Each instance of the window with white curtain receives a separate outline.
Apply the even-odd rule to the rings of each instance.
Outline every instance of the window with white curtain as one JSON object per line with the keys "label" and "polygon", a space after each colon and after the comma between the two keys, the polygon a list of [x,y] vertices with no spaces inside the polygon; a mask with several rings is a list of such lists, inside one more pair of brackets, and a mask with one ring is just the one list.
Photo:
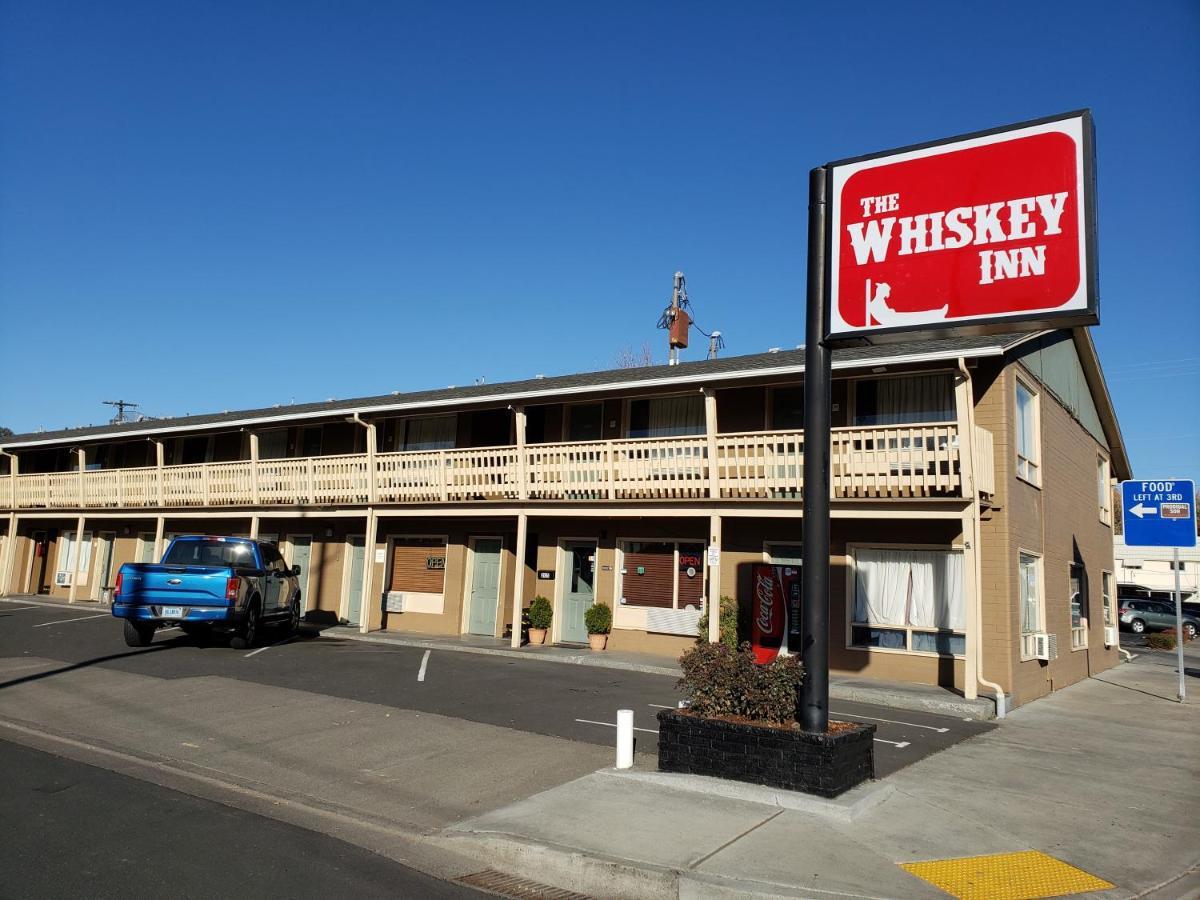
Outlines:
{"label": "window with white curtain", "polygon": [[1022,381],[1016,380],[1016,414],[1017,475],[1035,484],[1039,483],[1039,475],[1040,455],[1038,451],[1039,436],[1038,431],[1038,395]]}
{"label": "window with white curtain", "polygon": [[82,541],[77,539],[77,532],[69,531],[62,534],[59,543],[57,555],[57,572],[74,572],[74,579],[78,585],[87,583],[90,560],[93,533],[89,531],[84,531]]}
{"label": "window with white curtain", "polygon": [[403,441],[401,449],[405,451],[422,451],[444,449],[450,449],[455,446],[456,430],[456,417],[452,415],[430,417],[412,418],[405,420]]}
{"label": "window with white curtain", "polygon": [[1028,658],[1034,655],[1034,634],[1042,631],[1042,607],[1040,570],[1041,559],[1033,554],[1022,552],[1019,555],[1019,565],[1018,569],[1022,640],[1022,658]]}
{"label": "window with white curtain", "polygon": [[856,382],[853,424],[861,426],[888,425],[954,421],[957,416],[954,393],[953,377],[948,372],[935,374],[865,379]]}
{"label": "window with white curtain", "polygon": [[965,603],[963,589],[963,557],[959,550],[945,550],[856,548],[852,554],[854,578],[851,645],[947,655],[965,655]]}
{"label": "window with white curtain", "polygon": [[631,400],[628,435],[631,438],[653,438],[704,434],[706,430],[703,397],[698,393],[692,395]]}

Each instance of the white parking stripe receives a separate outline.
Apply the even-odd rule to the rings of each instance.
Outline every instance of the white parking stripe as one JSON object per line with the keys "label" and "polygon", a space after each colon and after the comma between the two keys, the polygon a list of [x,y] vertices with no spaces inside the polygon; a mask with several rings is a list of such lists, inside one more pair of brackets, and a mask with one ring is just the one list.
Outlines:
{"label": "white parking stripe", "polygon": [[659,704],[650,703],[646,705],[653,708],[664,709],[677,709],[677,706],[671,706]]}
{"label": "white parking stripe", "polygon": [[23,607],[19,607],[11,609],[7,608],[3,608],[2,612],[3,611],[13,612],[30,610],[44,608],[37,606],[27,606]]}
{"label": "white parking stripe", "polygon": [[865,719],[892,724],[896,724],[936,731],[939,733],[945,733],[949,731],[947,727],[939,727],[869,716],[856,713],[841,712],[830,710],[830,714]]}
{"label": "white parking stripe", "polygon": [[105,618],[111,615],[107,613],[65,620],[58,620],[50,622],[42,623],[32,626],[33,628],[44,627],[55,625],[82,621],[99,618]]}
{"label": "white parking stripe", "polygon": [[[618,726],[614,723],[610,723],[591,720],[575,719],[576,723],[590,724],[616,728]],[[644,732],[658,734],[658,730],[652,729],[640,728],[635,726],[633,730]]]}
{"label": "white parking stripe", "polygon": [[287,643],[294,639],[294,635],[276,642],[256,649],[244,655],[244,658],[248,658],[270,649]]}
{"label": "white parking stripe", "polygon": [[888,744],[894,746],[898,749],[902,749],[906,747],[910,746],[910,742],[904,741],[896,742],[878,738],[874,738],[875,742]]}
{"label": "white parking stripe", "polygon": [[417,678],[418,682],[424,682],[428,662],[431,654],[431,650],[426,650],[422,659]]}

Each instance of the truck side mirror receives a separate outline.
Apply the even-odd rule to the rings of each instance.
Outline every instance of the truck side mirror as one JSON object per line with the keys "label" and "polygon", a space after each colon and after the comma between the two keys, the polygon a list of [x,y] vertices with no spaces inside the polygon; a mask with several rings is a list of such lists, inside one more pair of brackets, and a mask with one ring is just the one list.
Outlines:
{"label": "truck side mirror", "polygon": [[291,568],[291,574],[296,577],[299,577],[301,573],[301,568],[298,564],[294,564]]}

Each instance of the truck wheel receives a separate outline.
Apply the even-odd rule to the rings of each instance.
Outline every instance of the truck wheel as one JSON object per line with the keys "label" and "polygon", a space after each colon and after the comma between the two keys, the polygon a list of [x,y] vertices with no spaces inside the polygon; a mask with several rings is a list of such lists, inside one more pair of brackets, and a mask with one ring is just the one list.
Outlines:
{"label": "truck wheel", "polygon": [[131,647],[144,647],[150,645],[152,641],[155,629],[153,625],[138,625],[127,619],[124,622],[124,638],[127,645]]}
{"label": "truck wheel", "polygon": [[287,634],[292,635],[297,633],[299,629],[301,619],[300,608],[300,599],[298,594],[292,598],[289,610],[290,614],[287,626]]}
{"label": "truck wheel", "polygon": [[239,627],[237,632],[231,641],[231,645],[234,649],[243,650],[253,647],[258,637],[260,616],[258,600],[254,598],[249,605],[245,619]]}

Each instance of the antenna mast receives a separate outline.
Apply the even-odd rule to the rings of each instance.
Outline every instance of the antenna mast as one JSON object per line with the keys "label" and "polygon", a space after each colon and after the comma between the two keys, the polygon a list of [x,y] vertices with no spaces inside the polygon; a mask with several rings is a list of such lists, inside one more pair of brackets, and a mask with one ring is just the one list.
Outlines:
{"label": "antenna mast", "polygon": [[102,401],[103,404],[115,407],[117,411],[116,415],[110,420],[110,424],[122,424],[131,420],[131,417],[127,417],[125,413],[126,409],[138,409],[140,404],[133,402],[121,400],[116,401]]}
{"label": "antenna mast", "polygon": [[686,288],[686,280],[683,272],[677,271],[674,276],[674,284],[671,302],[660,318],[659,327],[668,330],[669,344],[668,365],[677,365],[679,361],[679,349],[688,347],[688,335],[691,319],[687,309],[689,305]]}

